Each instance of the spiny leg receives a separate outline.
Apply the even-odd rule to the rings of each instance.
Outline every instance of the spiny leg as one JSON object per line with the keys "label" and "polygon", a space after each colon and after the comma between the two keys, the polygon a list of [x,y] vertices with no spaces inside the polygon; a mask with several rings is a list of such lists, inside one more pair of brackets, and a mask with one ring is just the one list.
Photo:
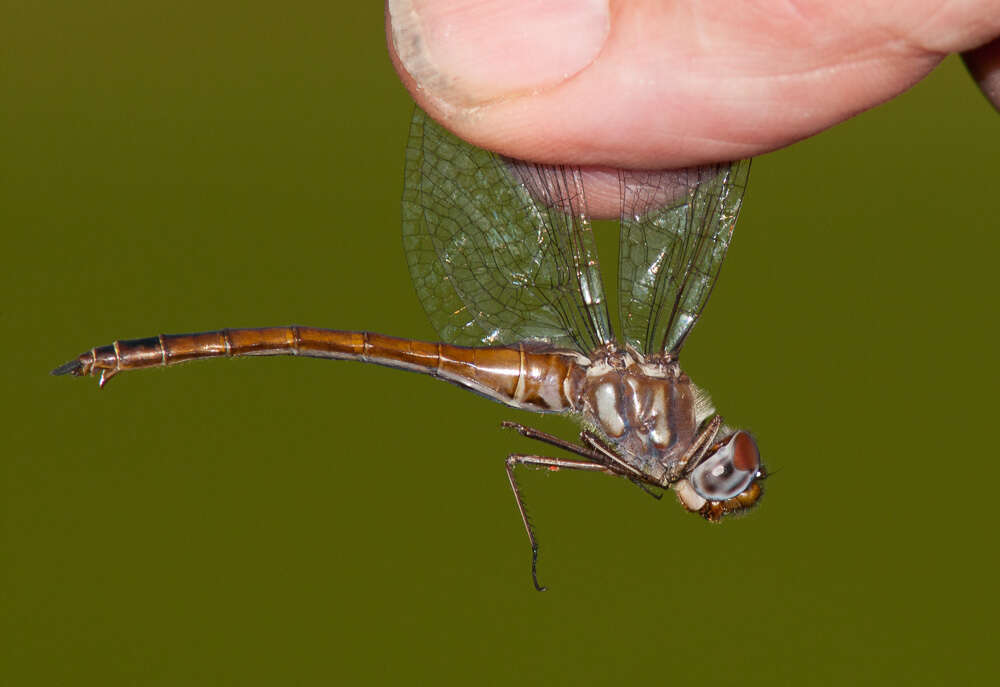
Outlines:
{"label": "spiny leg", "polygon": [[723,423],[721,416],[715,415],[707,424],[704,430],[700,432],[691,446],[679,460],[673,465],[668,473],[668,482],[673,483],[689,470],[693,470],[700,463]]}
{"label": "spiny leg", "polygon": [[644,476],[639,470],[628,464],[615,454],[613,450],[602,441],[597,435],[585,429],[581,434],[581,441],[588,447],[604,456],[607,463],[612,469],[618,468],[620,474],[653,498],[659,501],[662,497],[662,493],[654,493],[644,482]]}
{"label": "spiny leg", "polygon": [[534,439],[563,449],[594,461],[603,465],[607,464],[608,460],[604,457],[603,453],[586,446],[581,446],[542,431],[510,421],[502,421],[501,426],[508,429],[513,429],[526,438]]}
{"label": "spiny leg", "polygon": [[547,589],[538,582],[537,572],[538,545],[514,472],[514,467],[519,464],[537,468],[546,468],[551,470],[572,469],[615,474],[603,465],[585,461],[559,459],[534,455],[512,454],[507,457],[505,466],[510,485],[514,494],[519,512],[528,537],[532,555],[531,566],[531,572],[533,584],[538,592]]}
{"label": "spiny leg", "polygon": [[626,474],[637,476],[643,475],[639,470],[625,462],[614,453],[597,435],[592,432],[587,430],[583,430],[580,435],[582,441],[585,446],[602,456],[602,462],[612,464],[617,466]]}
{"label": "spiny leg", "polygon": [[643,482],[643,476],[641,472],[623,461],[605,444],[592,432],[585,430],[580,434],[582,446],[566,441],[548,433],[510,421],[503,421],[502,427],[515,430],[523,436],[550,444],[592,460],[607,467],[614,474],[625,477],[649,495],[658,500],[662,498],[662,494],[658,494],[650,490]]}

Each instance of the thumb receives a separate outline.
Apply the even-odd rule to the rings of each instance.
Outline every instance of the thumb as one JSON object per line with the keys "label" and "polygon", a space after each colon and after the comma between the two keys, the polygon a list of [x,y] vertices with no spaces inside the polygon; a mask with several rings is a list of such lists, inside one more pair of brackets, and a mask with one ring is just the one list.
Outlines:
{"label": "thumb", "polygon": [[610,14],[607,0],[480,0],[473,2],[422,2],[418,0],[387,0],[387,13],[395,59],[422,94],[443,111],[474,108],[496,100],[543,90],[561,83],[587,67],[600,52],[610,31]]}

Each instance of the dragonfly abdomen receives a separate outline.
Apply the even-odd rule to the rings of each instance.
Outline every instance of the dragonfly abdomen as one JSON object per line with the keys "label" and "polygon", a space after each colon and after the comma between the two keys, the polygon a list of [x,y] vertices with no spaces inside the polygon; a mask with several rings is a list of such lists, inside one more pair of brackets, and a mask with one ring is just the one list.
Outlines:
{"label": "dragonfly abdomen", "polygon": [[573,409],[573,399],[584,375],[579,364],[587,360],[575,353],[557,350],[541,351],[522,344],[510,347],[468,347],[398,338],[362,331],[346,331],[297,326],[244,329],[225,329],[189,334],[176,334],[121,341],[94,348],[54,370],[52,374],[99,375],[101,386],[121,371],[170,366],[194,360],[222,357],[288,355],[330,359],[355,360],[433,375],[515,407],[542,412],[561,412]]}

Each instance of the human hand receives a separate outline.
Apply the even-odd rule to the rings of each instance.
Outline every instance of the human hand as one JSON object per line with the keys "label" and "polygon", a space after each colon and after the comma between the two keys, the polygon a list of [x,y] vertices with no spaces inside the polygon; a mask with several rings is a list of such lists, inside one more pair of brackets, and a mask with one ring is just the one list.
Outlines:
{"label": "human hand", "polygon": [[748,157],[786,146],[898,95],[928,74],[947,54],[968,51],[965,58],[989,97],[992,82],[994,104],[1000,100],[1000,0],[916,0],[888,3],[877,0],[746,0],[742,2],[635,0],[388,0],[386,17],[391,57],[404,83],[422,108],[468,141],[513,157],[551,163],[638,168],[669,168]]}

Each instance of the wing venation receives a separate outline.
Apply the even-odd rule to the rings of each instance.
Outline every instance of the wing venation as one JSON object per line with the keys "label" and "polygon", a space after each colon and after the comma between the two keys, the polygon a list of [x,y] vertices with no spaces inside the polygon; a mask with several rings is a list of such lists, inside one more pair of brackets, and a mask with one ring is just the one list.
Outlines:
{"label": "wing venation", "polygon": [[646,355],[677,354],[702,312],[716,282],[729,246],[747,182],[750,160],[682,170],[650,172],[620,172],[622,207],[619,258],[619,299],[622,336],[626,342]]}
{"label": "wing venation", "polygon": [[418,108],[413,117],[408,147],[403,205],[403,233],[404,247],[415,289],[435,329],[445,341],[462,345],[503,345],[521,341],[541,340],[560,347],[574,348],[586,354],[613,338],[579,169],[513,161],[466,144],[440,127]]}

